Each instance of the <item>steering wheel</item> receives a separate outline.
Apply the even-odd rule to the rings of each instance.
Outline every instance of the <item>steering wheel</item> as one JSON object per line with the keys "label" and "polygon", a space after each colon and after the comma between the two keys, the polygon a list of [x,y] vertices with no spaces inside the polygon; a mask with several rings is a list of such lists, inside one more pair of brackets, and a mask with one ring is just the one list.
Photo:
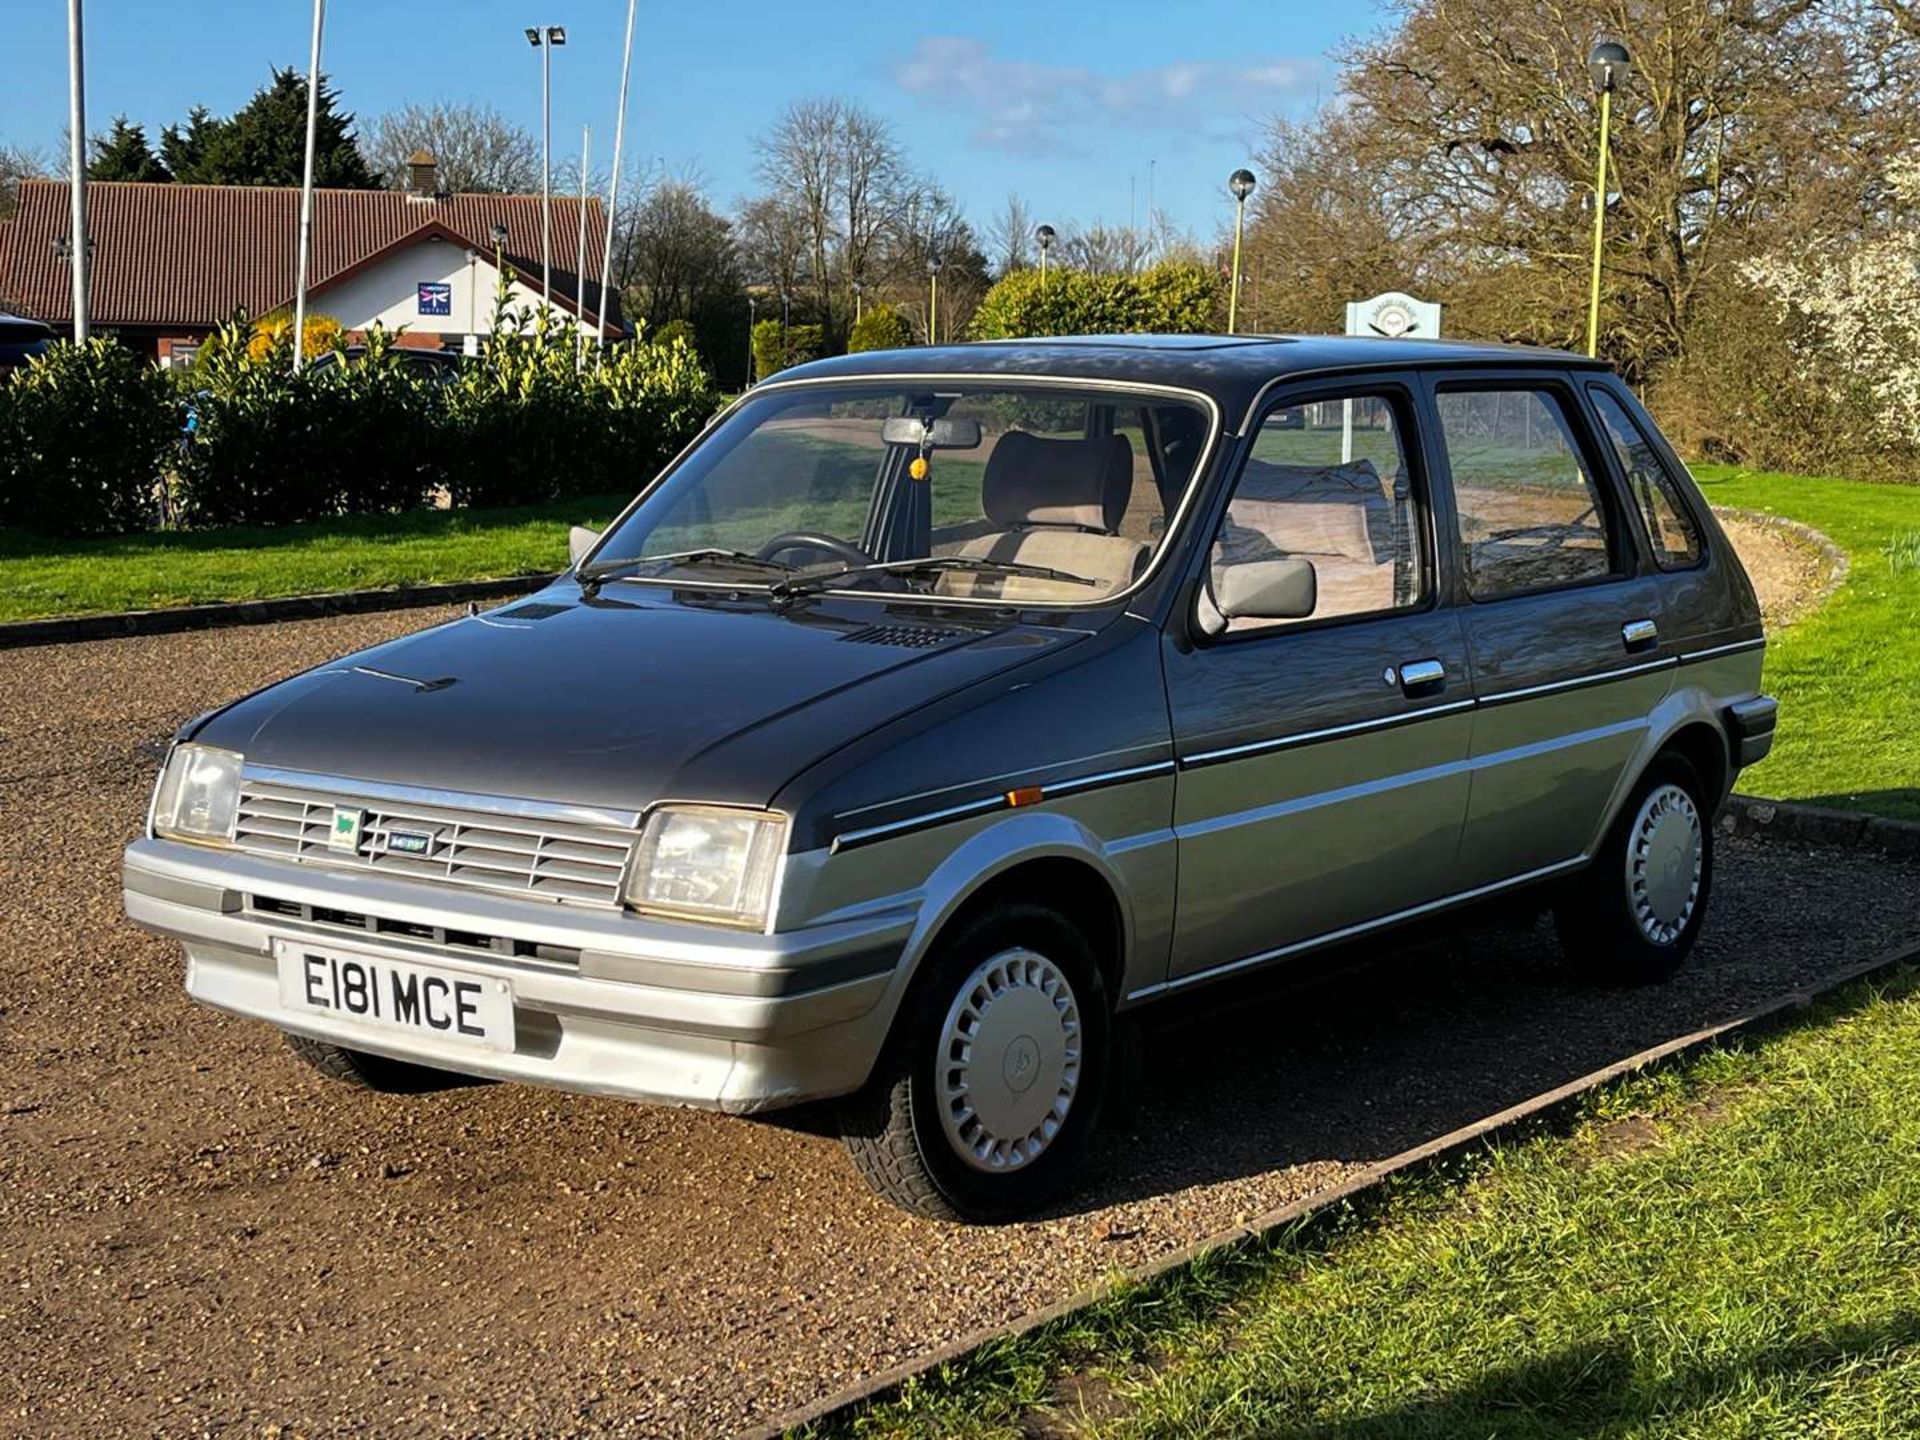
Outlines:
{"label": "steering wheel", "polygon": [[774,536],[756,551],[757,558],[771,560],[786,550],[809,549],[827,552],[855,565],[868,565],[874,563],[873,558],[853,544],[822,533],[793,531]]}

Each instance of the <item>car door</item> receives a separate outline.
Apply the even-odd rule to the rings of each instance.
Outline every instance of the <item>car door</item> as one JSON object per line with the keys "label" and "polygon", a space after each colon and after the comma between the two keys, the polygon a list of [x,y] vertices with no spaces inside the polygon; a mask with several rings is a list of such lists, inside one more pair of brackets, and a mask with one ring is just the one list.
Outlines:
{"label": "car door", "polygon": [[1459,874],[1464,885],[1479,887],[1572,867],[1590,851],[1654,709],[1670,686],[1672,657],[1662,638],[1659,588],[1625,520],[1625,508],[1566,375],[1526,371],[1449,377],[1432,382],[1429,394],[1455,521],[1452,535],[1477,702],[1472,730],[1472,782]]}
{"label": "car door", "polygon": [[[1230,495],[1214,505],[1195,620],[1177,614],[1169,627],[1164,662],[1176,750],[1177,926],[1169,983],[1267,959],[1433,901],[1455,889],[1451,872],[1465,815],[1471,699],[1464,634],[1438,567],[1433,492],[1416,430],[1416,383],[1408,376],[1371,376],[1344,385],[1286,391],[1255,418]],[[1223,620],[1210,601],[1233,566],[1294,556],[1314,563],[1318,593],[1312,614],[1292,621]]]}

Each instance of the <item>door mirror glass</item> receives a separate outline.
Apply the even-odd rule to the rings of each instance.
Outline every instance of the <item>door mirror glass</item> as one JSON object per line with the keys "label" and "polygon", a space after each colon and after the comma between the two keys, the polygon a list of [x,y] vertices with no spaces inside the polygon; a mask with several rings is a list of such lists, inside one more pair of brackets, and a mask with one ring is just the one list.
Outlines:
{"label": "door mirror glass", "polygon": [[569,559],[571,565],[578,566],[600,538],[600,532],[583,526],[575,525],[569,529]]}

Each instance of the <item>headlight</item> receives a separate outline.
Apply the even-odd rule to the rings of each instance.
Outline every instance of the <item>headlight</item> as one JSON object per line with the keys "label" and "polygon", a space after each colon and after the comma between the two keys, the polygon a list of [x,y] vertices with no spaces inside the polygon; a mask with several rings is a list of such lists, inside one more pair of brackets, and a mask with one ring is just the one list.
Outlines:
{"label": "headlight", "polygon": [[233,839],[239,796],[242,757],[237,753],[200,745],[182,744],[175,746],[160,777],[154,801],[152,821],[154,832],[162,837],[204,843],[230,843]]}
{"label": "headlight", "polygon": [[639,912],[760,928],[766,925],[786,844],[787,821],[784,816],[759,811],[707,806],[669,806],[654,810],[646,823],[627,885],[627,904]]}

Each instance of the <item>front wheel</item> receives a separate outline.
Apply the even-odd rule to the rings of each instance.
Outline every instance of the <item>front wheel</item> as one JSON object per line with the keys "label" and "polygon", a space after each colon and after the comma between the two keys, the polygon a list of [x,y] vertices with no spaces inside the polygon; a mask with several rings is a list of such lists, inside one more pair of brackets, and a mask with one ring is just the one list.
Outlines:
{"label": "front wheel", "polygon": [[972,1222],[1005,1221],[1032,1213],[1064,1189],[1080,1159],[1105,1093],[1113,1027],[1104,984],[1084,939],[1060,914],[1038,906],[1007,903],[982,912],[937,949],[874,1079],[844,1110],[843,1140],[855,1164],[876,1194],[911,1212],[939,1219]]}
{"label": "front wheel", "polygon": [[1703,923],[1712,883],[1714,835],[1699,773],[1681,756],[1663,753],[1647,768],[1594,862],[1555,911],[1562,947],[1579,969],[1604,982],[1631,984],[1663,980],[1677,971],[1690,953]]}

